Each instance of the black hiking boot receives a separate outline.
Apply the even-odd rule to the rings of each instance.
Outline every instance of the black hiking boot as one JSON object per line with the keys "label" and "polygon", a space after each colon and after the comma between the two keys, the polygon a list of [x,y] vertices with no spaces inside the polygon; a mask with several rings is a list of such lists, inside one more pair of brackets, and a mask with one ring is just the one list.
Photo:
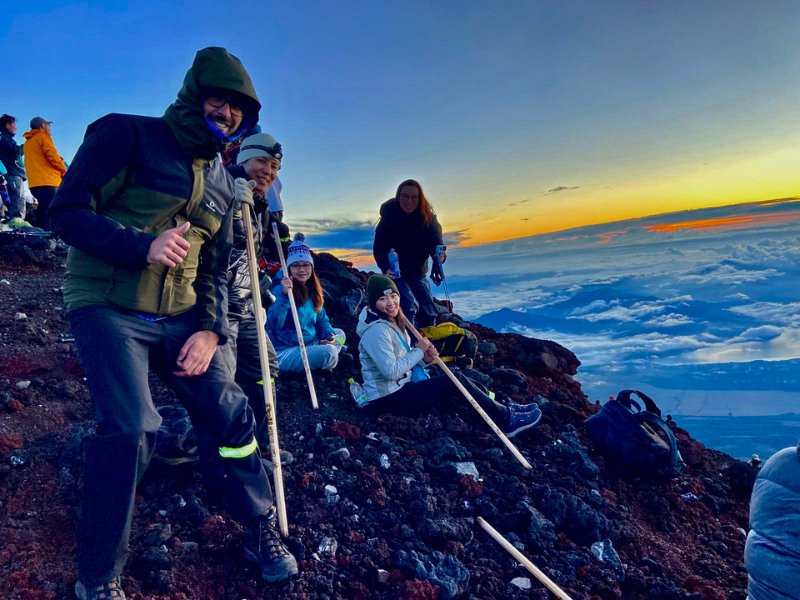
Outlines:
{"label": "black hiking boot", "polygon": [[297,561],[284,544],[276,527],[275,512],[274,507],[268,515],[254,519],[246,529],[243,547],[243,554],[245,559],[258,565],[265,580],[269,582],[281,581],[298,574],[298,568]]}
{"label": "black hiking boot", "polygon": [[508,407],[508,417],[503,431],[508,438],[513,437],[519,433],[535,426],[540,420],[542,415],[541,411],[536,404],[524,405],[516,405]]}
{"label": "black hiking boot", "polygon": [[92,588],[88,589],[79,581],[75,584],[75,594],[79,600],[126,600],[126,596],[121,587],[119,576],[111,581]]}

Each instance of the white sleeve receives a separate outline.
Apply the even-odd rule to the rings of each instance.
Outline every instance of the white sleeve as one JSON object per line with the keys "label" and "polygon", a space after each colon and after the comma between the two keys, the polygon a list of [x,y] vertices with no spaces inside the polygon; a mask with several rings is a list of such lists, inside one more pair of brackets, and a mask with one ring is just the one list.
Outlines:
{"label": "white sleeve", "polygon": [[403,377],[418,363],[425,357],[421,349],[415,348],[401,357],[396,356],[391,336],[397,336],[396,332],[388,326],[372,326],[363,336],[361,342],[363,348],[372,359],[384,378],[390,381],[397,381]]}

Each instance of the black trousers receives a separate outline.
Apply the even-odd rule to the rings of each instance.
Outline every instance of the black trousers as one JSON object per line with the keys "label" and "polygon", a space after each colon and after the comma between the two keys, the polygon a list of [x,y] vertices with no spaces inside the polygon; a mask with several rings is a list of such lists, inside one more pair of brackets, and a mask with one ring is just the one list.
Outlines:
{"label": "black trousers", "polygon": [[[268,448],[268,432],[266,426],[266,408],[261,371],[255,315],[249,313],[241,319],[229,319],[228,324],[230,334],[227,343],[219,349],[219,355],[230,375],[247,395],[249,405],[254,415],[256,436],[262,448]],[[272,379],[279,373],[277,355],[271,341],[267,336],[268,362]]]}
{"label": "black trousers", "polygon": [[97,431],[84,440],[84,494],[78,536],[78,577],[87,588],[108,581],[121,573],[129,552],[128,545],[136,488],[150,460],[161,419],[154,407],[148,384],[148,369],[152,370],[174,391],[189,413],[195,428],[216,439],[220,456],[224,456],[226,479],[225,499],[232,516],[242,521],[267,513],[273,504],[272,493],[254,437],[254,420],[245,395],[230,377],[217,352],[206,373],[193,377],[173,376],[178,354],[184,343],[198,328],[193,311],[157,322],[151,322],[110,306],[96,305],[73,310],[69,317],[96,411]]}
{"label": "black trousers", "polygon": [[[375,415],[389,413],[396,415],[413,417],[430,412],[431,407],[451,409],[462,406],[461,415],[471,414],[478,415],[448,376],[442,375],[424,381],[406,383],[397,391],[368,403],[364,409]],[[504,429],[508,418],[508,408],[490,397],[470,379],[459,372],[454,372],[457,378],[500,429]]]}
{"label": "black trousers", "polygon": [[58,189],[56,186],[37,186],[30,188],[30,191],[38,203],[32,224],[33,226],[41,228],[45,230],[49,230],[47,223],[47,212],[52,201]]}

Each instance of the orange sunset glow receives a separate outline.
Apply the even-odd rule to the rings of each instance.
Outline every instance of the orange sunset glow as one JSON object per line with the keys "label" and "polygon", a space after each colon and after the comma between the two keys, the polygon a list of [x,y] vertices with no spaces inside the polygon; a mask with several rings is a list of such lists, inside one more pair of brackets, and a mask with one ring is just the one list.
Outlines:
{"label": "orange sunset glow", "polygon": [[654,232],[671,233],[682,230],[728,230],[743,229],[759,225],[777,224],[794,221],[800,219],[800,209],[779,214],[736,216],[720,218],[705,219],[647,226],[646,229]]}

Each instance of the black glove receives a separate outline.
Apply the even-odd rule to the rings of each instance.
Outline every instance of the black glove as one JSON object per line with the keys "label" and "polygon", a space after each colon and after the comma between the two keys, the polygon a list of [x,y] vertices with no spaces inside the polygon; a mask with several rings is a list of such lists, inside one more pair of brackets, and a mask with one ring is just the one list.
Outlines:
{"label": "black glove", "polygon": [[437,287],[440,286],[444,278],[441,266],[438,262],[434,260],[430,275],[430,278]]}

